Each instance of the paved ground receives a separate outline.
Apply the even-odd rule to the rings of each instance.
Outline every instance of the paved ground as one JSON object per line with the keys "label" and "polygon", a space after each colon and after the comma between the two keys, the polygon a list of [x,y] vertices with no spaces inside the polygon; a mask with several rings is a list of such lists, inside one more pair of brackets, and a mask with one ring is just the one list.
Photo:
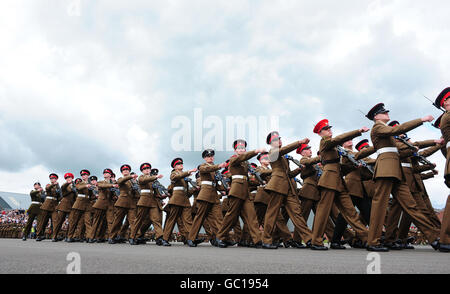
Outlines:
{"label": "paved ground", "polygon": [[[37,242],[33,240],[23,241],[19,239],[0,239],[0,273],[46,273],[65,274],[68,266],[72,259],[67,262],[67,255],[71,252],[79,253],[81,260],[81,273],[105,273],[198,274],[288,274],[315,273],[336,273],[340,274],[351,273],[365,274],[372,260],[367,260],[368,254],[366,250],[346,248],[346,250],[321,252],[312,251],[308,249],[287,249],[269,250],[234,247],[223,249],[213,247],[205,243],[196,248],[190,248],[180,243],[176,243],[169,247],[160,247],[152,243],[146,245],[132,246],[128,244],[111,245],[107,244],[66,243],[62,242],[53,243],[48,240]],[[380,254],[381,259],[380,266],[381,273],[450,273],[450,254],[435,252],[431,247],[418,246],[415,250],[399,251]]]}

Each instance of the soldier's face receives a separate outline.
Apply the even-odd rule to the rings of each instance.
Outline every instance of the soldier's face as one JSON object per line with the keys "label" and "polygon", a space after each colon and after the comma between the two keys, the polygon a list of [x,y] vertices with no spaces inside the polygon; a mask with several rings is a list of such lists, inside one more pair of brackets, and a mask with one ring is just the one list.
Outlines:
{"label": "soldier's face", "polygon": [[353,144],[352,140],[350,140],[348,141],[343,143],[343,147],[345,148],[352,149],[353,145]]}
{"label": "soldier's face", "polygon": [[246,152],[246,148],[244,147],[238,147],[235,151],[236,154],[241,155],[245,153]]}
{"label": "soldier's face", "polygon": [[175,170],[183,170],[184,167],[183,164],[178,164],[175,166]]}
{"label": "soldier's face", "polygon": [[89,176],[85,174],[80,177],[84,180],[82,181],[87,181],[87,180]]}
{"label": "soldier's face", "polygon": [[39,185],[34,185],[34,189],[37,190],[38,190],[42,187]]}
{"label": "soldier's face", "polygon": [[71,177],[67,177],[69,178],[66,178],[66,182],[70,184],[71,182],[72,184],[73,179]]}
{"label": "soldier's face", "polygon": [[374,118],[376,120],[387,121],[385,122],[390,121],[389,113],[379,113],[381,114],[377,114]]}
{"label": "soldier's face", "polygon": [[209,156],[211,157],[205,157],[205,161],[208,163],[213,163],[214,161],[214,156]]}
{"label": "soldier's face", "polygon": [[97,180],[93,180],[92,179],[91,184],[96,185],[97,185]]}
{"label": "soldier's face", "polygon": [[55,178],[51,178],[50,181],[53,185],[54,184],[57,182],[57,179]]}
{"label": "soldier's face", "polygon": [[261,164],[265,166],[269,165],[270,162],[269,161],[268,157],[263,157],[265,158],[262,158],[260,162],[261,162]]}
{"label": "soldier's face", "polygon": [[301,153],[302,156],[307,157],[311,157],[312,155],[312,151],[309,147],[309,149],[304,149]]}
{"label": "soldier's face", "polygon": [[326,128],[328,129],[322,129],[319,134],[320,134],[321,137],[332,137],[333,133],[331,128]]}
{"label": "soldier's face", "polygon": [[130,174],[130,170],[126,169],[122,170],[123,177],[124,176],[129,176]]}
{"label": "soldier's face", "polygon": [[450,98],[447,98],[444,102],[443,106],[445,110],[449,111],[450,109]]}
{"label": "soldier's face", "polygon": [[112,176],[108,173],[104,173],[103,175],[106,180],[109,180],[111,177]]}
{"label": "soldier's face", "polygon": [[151,171],[152,170],[148,168],[144,168],[146,169],[142,169],[144,170],[142,171],[144,175],[149,175]]}

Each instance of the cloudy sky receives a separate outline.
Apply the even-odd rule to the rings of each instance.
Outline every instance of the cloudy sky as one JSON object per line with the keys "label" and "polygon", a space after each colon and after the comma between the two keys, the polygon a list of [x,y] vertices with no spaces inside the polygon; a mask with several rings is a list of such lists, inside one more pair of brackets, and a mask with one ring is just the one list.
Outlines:
{"label": "cloudy sky", "polygon": [[[181,151],[174,148],[174,135],[191,131],[188,144],[192,150],[205,147],[228,148],[226,117],[257,120],[256,128],[251,126],[242,137],[249,139],[250,148],[263,147],[266,133],[276,127],[286,143],[309,136],[316,151],[319,139],[312,131],[313,125],[322,118],[329,118],[336,134],[372,124],[357,111],[367,112],[375,103],[384,102],[391,111],[391,117],[401,122],[431,114],[437,117],[440,113],[421,94],[434,99],[444,87],[449,86],[450,68],[448,12],[450,8],[448,1],[282,1],[208,0],[172,1],[88,1],[84,0],[26,1],[13,0],[0,2],[0,191],[28,193],[36,179],[47,184],[49,172],[64,173],[68,171],[77,174],[84,167],[99,175],[106,166],[118,170],[121,164],[128,163],[137,170],[140,163],[147,161],[162,171],[167,177],[171,160],[178,156],[184,157],[187,168],[195,167],[202,162],[199,151]],[[448,193],[442,178],[444,158],[439,153],[430,158],[437,163],[441,175],[426,184],[433,203],[436,207],[443,208]],[[415,140],[439,138],[441,133],[428,124],[408,134]],[[209,144],[210,129],[224,133],[213,141],[219,145]],[[227,150],[218,153],[217,161],[224,160],[232,154]],[[180,121],[190,124],[181,128]],[[193,131],[201,129],[203,136]]]}

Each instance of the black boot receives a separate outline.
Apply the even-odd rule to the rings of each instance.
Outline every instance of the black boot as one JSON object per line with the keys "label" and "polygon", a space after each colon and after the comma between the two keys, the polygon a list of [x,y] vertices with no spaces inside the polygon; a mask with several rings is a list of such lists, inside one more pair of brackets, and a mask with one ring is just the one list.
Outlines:
{"label": "black boot", "polygon": [[278,249],[278,246],[274,244],[269,244],[263,243],[262,246],[263,249]]}
{"label": "black boot", "polygon": [[113,239],[109,238],[111,239],[108,239],[108,244],[116,244],[117,242]]}
{"label": "black boot", "polygon": [[23,236],[22,239],[22,241],[26,241],[27,240],[26,236]]}
{"label": "black boot", "polygon": [[389,250],[389,248],[387,248],[381,245],[377,245],[375,246],[367,246],[367,251],[382,252],[388,252]]}
{"label": "black boot", "polygon": [[190,247],[197,247],[197,243],[195,243],[195,242],[191,240],[187,240],[187,245]]}
{"label": "black boot", "polygon": [[346,249],[346,247],[342,245],[338,242],[332,242],[330,246],[331,249]]}
{"label": "black boot", "polygon": [[395,243],[385,243],[384,246],[388,248],[390,250],[402,250],[403,248],[402,246],[397,243],[393,242]]}
{"label": "black boot", "polygon": [[439,242],[440,238],[438,238],[430,244],[434,250],[438,250],[440,248],[440,244]]}
{"label": "black boot", "polygon": [[167,241],[163,239],[161,244],[163,245],[161,246],[165,246],[168,247],[172,245]]}
{"label": "black boot", "polygon": [[326,247],[323,245],[317,245],[311,244],[311,247],[309,247],[313,250],[325,251],[328,250],[328,247]]}
{"label": "black boot", "polygon": [[69,238],[65,241],[68,243],[72,243],[76,241],[72,238]]}
{"label": "black boot", "polygon": [[225,248],[229,246],[225,243],[225,242],[221,240],[216,238],[216,243],[219,248]]}
{"label": "black boot", "polygon": [[210,239],[209,241],[211,245],[217,247],[216,240],[214,239]]}
{"label": "black boot", "polygon": [[160,237],[156,239],[156,245],[161,246],[162,246],[162,241],[163,241],[162,237]]}
{"label": "black boot", "polygon": [[57,242],[59,241],[55,238],[52,238],[51,242]]}
{"label": "black boot", "polygon": [[195,240],[192,242],[196,245],[203,243],[205,239],[203,238],[199,238]]}
{"label": "black boot", "polygon": [[134,239],[129,239],[129,244],[132,245],[138,245],[137,241]]}
{"label": "black boot", "polygon": [[450,244],[440,244],[439,249],[440,252],[450,252]]}
{"label": "black boot", "polygon": [[294,248],[301,249],[305,249],[310,247],[304,245],[303,243],[295,241],[293,241],[292,246]]}

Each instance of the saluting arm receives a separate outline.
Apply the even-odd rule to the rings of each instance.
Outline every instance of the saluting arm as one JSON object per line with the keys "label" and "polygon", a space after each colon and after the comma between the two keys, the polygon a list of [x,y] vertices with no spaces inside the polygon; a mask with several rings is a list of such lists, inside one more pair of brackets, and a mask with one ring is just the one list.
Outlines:
{"label": "saluting arm", "polygon": [[240,155],[230,158],[230,163],[229,161],[230,166],[233,166],[238,165],[242,162],[246,161],[255,156],[258,154],[256,151],[250,151],[245,153],[241,155]]}
{"label": "saluting arm", "polygon": [[125,183],[133,178],[130,174],[129,176],[122,177],[117,180],[117,184],[120,185],[120,186],[125,184]]}
{"label": "saluting arm", "polygon": [[328,150],[342,144],[343,143],[354,138],[362,135],[362,134],[359,129],[354,131],[348,132],[330,139],[322,141],[323,147],[326,150]]}
{"label": "saluting arm", "polygon": [[138,179],[138,183],[141,184],[145,184],[149,182],[152,182],[158,179],[158,177],[156,176],[145,175],[141,175]]}
{"label": "saluting arm", "polygon": [[170,180],[174,182],[178,180],[186,177],[190,175],[191,174],[187,171],[188,172],[172,172],[170,178]]}
{"label": "saluting arm", "polygon": [[436,144],[436,146],[430,147],[420,152],[419,151],[419,155],[426,157],[428,157],[432,155],[442,148],[444,146],[440,144]]}
{"label": "saluting arm", "polygon": [[220,166],[218,165],[212,165],[204,164],[199,167],[199,170],[201,173],[214,172],[218,170],[220,170]]}
{"label": "saluting arm", "polygon": [[315,157],[309,158],[306,157],[303,157],[300,161],[300,163],[306,166],[309,166],[319,163],[321,160],[319,156]]}
{"label": "saluting arm", "polygon": [[358,160],[365,158],[375,153],[375,148],[372,146],[363,149],[355,154],[354,155],[355,159]]}

